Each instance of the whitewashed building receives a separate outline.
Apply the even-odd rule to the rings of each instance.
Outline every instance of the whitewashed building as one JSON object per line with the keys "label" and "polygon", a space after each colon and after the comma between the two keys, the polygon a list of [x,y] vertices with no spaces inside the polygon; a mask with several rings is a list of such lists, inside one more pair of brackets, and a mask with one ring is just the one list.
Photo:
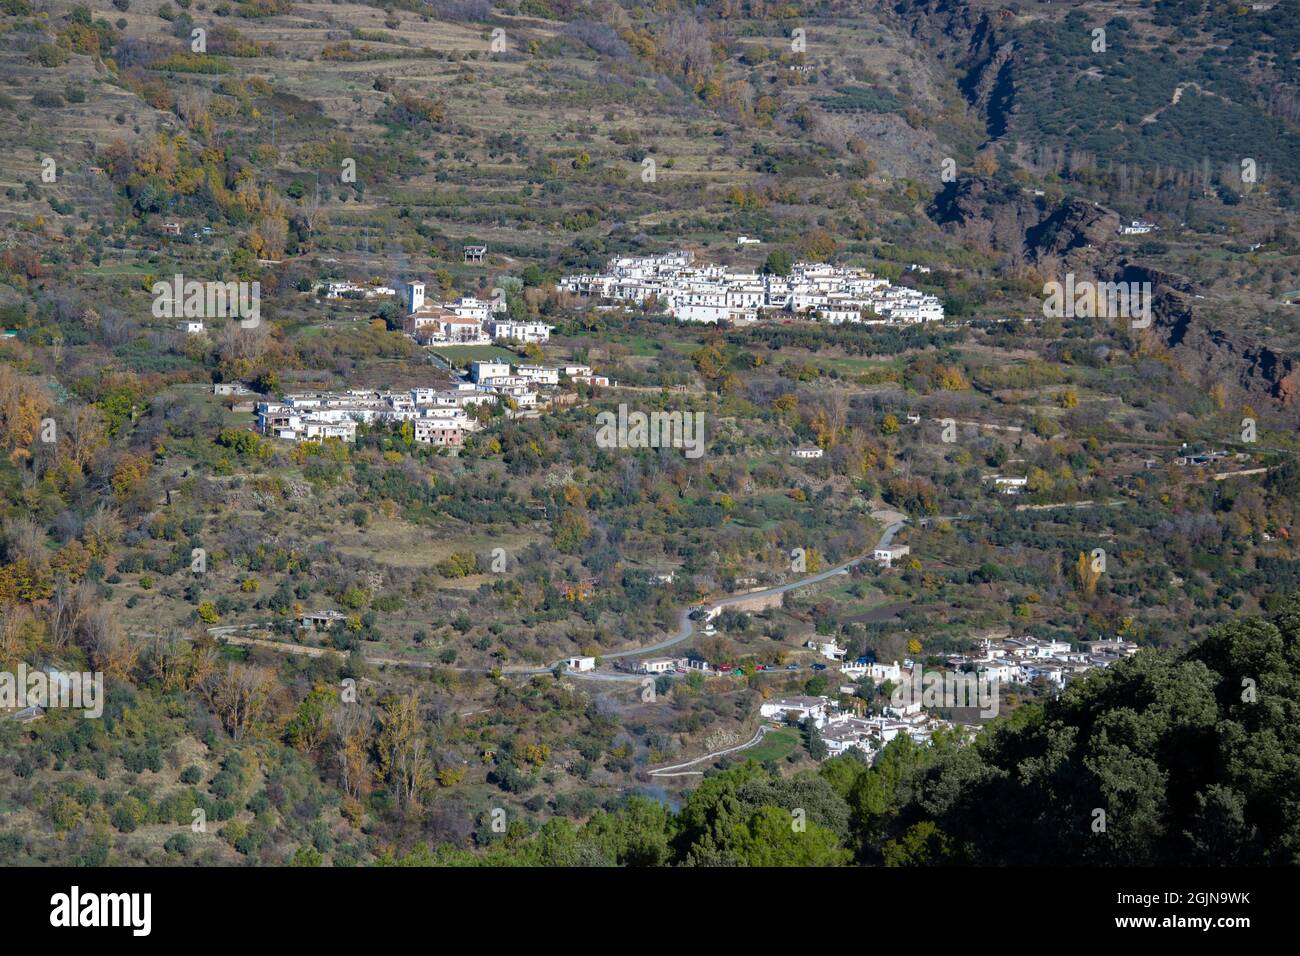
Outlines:
{"label": "whitewashed building", "polygon": [[489,322],[489,327],[493,340],[512,340],[527,344],[532,343],[540,344],[549,341],[552,330],[552,326],[539,321],[517,321],[506,319],[496,319]]}
{"label": "whitewashed building", "polygon": [[781,721],[794,719],[800,722],[811,721],[815,727],[821,727],[830,715],[834,706],[828,697],[799,696],[788,698],[775,698],[763,702],[760,706],[760,715],[765,718]]}
{"label": "whitewashed building", "polygon": [[911,553],[908,545],[891,545],[881,548],[877,548],[873,553],[874,560],[883,568],[892,568],[894,562]]}

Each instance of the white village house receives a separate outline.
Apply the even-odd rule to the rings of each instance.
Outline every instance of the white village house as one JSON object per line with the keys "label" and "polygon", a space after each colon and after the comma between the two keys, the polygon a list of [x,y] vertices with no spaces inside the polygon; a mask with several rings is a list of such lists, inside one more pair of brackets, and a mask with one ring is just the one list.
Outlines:
{"label": "white village house", "polygon": [[826,722],[832,705],[828,697],[800,696],[788,698],[776,698],[762,702],[760,706],[760,715],[765,718],[780,721],[794,720],[800,722],[810,719],[817,728]]}
{"label": "white village house", "polygon": [[806,642],[805,647],[816,651],[822,656],[831,660],[840,661],[844,659],[847,653],[847,649],[839,646],[834,640],[826,641],[810,640]]}
{"label": "white village house", "polygon": [[911,553],[908,545],[899,545],[895,544],[875,549],[873,553],[873,557],[877,564],[884,568],[893,568],[894,562]]}

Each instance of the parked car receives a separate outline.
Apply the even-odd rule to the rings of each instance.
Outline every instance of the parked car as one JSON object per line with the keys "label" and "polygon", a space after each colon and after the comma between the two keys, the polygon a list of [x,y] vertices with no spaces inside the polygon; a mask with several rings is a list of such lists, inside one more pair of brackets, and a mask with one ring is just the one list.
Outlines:
{"label": "parked car", "polygon": [[819,663],[812,664],[813,669],[818,671],[827,669],[827,665]]}
{"label": "parked car", "polygon": [[787,671],[793,671],[798,669],[798,665],[793,663],[786,666]]}

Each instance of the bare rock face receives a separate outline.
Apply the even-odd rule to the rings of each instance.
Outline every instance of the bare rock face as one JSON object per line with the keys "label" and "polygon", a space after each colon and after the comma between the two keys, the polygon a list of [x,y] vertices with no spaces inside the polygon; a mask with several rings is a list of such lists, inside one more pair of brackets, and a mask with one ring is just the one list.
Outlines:
{"label": "bare rock face", "polygon": [[1300,395],[1300,369],[1295,361],[1286,359],[1287,372],[1279,377],[1277,386],[1280,400],[1285,404],[1293,404]]}
{"label": "bare rock face", "polygon": [[1053,256],[1077,271],[1088,271],[1107,259],[1119,224],[1118,214],[1108,208],[1079,200],[1067,200],[1051,208],[1041,198],[1019,189],[1009,189],[981,177],[965,177],[946,186],[936,197],[928,212],[932,219],[949,233],[960,238],[982,238],[999,251],[1020,251],[1031,261],[1038,262]]}
{"label": "bare rock face", "polygon": [[1010,116],[1015,112],[1014,99],[1015,90],[1014,81],[1015,49],[1013,43],[1007,42],[999,46],[986,56],[975,60],[963,89],[972,105],[986,116],[986,128],[990,138],[997,138],[1006,132]]}
{"label": "bare rock face", "polygon": [[1219,383],[1253,403],[1270,402],[1293,416],[1300,415],[1300,359],[1260,342],[1251,341],[1245,334],[1225,329],[1197,312],[1194,283],[1184,276],[1122,261],[1118,279],[1128,282],[1151,282],[1153,296],[1152,329],[1159,334],[1161,343],[1172,353],[1185,373],[1194,381],[1208,384]]}
{"label": "bare rock face", "polygon": [[929,212],[930,217],[939,225],[950,231],[959,231],[964,227],[985,217],[990,199],[991,188],[985,180],[973,178],[964,178],[948,185],[936,195]]}
{"label": "bare rock face", "polygon": [[1117,213],[1099,205],[1079,200],[1070,200],[1060,204],[1043,220],[1026,232],[1026,244],[1032,256],[1037,260],[1049,255],[1066,258],[1077,252],[1092,250],[1105,251],[1117,233],[1119,218]]}
{"label": "bare rock face", "polygon": [[920,180],[933,175],[943,157],[932,133],[913,129],[900,115],[866,113],[839,115],[820,113],[814,139],[833,147],[856,138],[872,144],[872,157],[880,172],[894,178],[912,178]]}
{"label": "bare rock face", "polygon": [[1030,262],[1056,261],[1063,271],[1093,277],[1116,272],[1117,281],[1153,284],[1153,328],[1189,379],[1209,387],[1220,383],[1251,404],[1273,403],[1276,411],[1289,411],[1300,417],[1300,357],[1279,351],[1238,330],[1229,329],[1204,314],[1195,283],[1187,277],[1119,260],[1117,267],[1113,258],[1119,215],[1105,206],[1080,200],[1067,200],[1049,208],[1041,198],[976,177],[967,177],[944,187],[927,212],[948,233],[960,238],[976,238],[1003,252],[1019,249]]}
{"label": "bare rock face", "polygon": [[[1044,199],[986,178],[965,176],[944,186],[926,212],[952,238],[977,243],[1041,266],[1045,264],[1083,276],[1114,274],[1123,281],[1152,282],[1154,295],[1152,329],[1189,379],[1209,387],[1220,383],[1244,401],[1300,421],[1300,356],[1283,352],[1210,316],[1191,279],[1117,260],[1118,215],[1108,208],[1082,200],[1068,200],[1051,207]],[[1018,51],[1009,33],[1014,17],[1008,9],[977,11],[967,4],[951,4],[941,0],[917,0],[895,8],[901,26],[915,39],[930,44],[939,59],[953,61],[961,74],[960,89],[968,104],[983,117],[990,142],[996,143],[1007,131],[1016,112]]]}
{"label": "bare rock face", "polygon": [[1006,132],[1010,118],[1016,111],[1014,82],[1017,52],[1014,42],[1004,38],[1015,17],[1011,10],[978,11],[968,4],[949,3],[944,0],[923,0],[912,4],[898,16],[900,24],[911,36],[933,50],[940,61],[950,59],[955,62],[961,74],[959,85],[963,96],[983,116],[989,138],[995,140]]}

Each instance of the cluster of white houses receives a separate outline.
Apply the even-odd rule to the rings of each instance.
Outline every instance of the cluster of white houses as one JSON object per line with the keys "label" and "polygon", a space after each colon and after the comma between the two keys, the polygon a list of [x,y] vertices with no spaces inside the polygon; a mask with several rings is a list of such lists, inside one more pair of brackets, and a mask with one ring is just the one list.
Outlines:
{"label": "cluster of white houses", "polygon": [[[996,680],[1000,684],[1029,684],[1039,679],[1060,688],[1080,674],[1136,653],[1137,644],[1119,638],[1086,642],[1081,650],[1075,650],[1068,642],[1025,637],[1003,639],[996,644],[990,639],[982,640],[976,650],[951,656],[946,662],[953,670],[972,673],[983,680]],[[847,651],[832,640],[813,639],[807,642],[806,647],[835,662],[843,675],[855,680],[868,677],[876,684],[887,682],[900,683],[913,666],[913,662],[885,664],[861,658],[852,663],[845,662]]]}
{"label": "cluster of white houses", "polygon": [[866,272],[838,268],[828,264],[795,262],[788,276],[754,273],[732,273],[726,265],[695,265],[692,252],[685,250],[662,255],[613,258],[601,274],[578,274],[562,277],[558,288],[573,294],[642,305],[652,303],[681,322],[728,323],[756,322],[763,312],[780,311],[816,318],[832,324],[846,323],[909,324],[944,319],[944,307],[938,298],[910,288],[893,286],[889,281]]}
{"label": "cluster of white houses", "polygon": [[1040,679],[1060,689],[1087,671],[1106,666],[1137,653],[1136,643],[1118,638],[1085,642],[1082,650],[1075,650],[1067,641],[1026,638],[1006,638],[997,643],[988,639],[981,641],[977,650],[948,657],[947,664],[956,670],[976,673],[982,680],[995,680],[1002,684],[1030,684]]}
{"label": "cluster of white houses", "polygon": [[[799,696],[771,698],[760,703],[760,717],[771,721],[816,727],[831,757],[856,748],[872,758],[892,740],[903,733],[919,744],[928,744],[937,730],[951,728],[953,724],[926,711],[930,705],[923,694],[894,693],[877,715],[865,714],[863,700],[853,700],[854,709],[844,709],[828,696]],[[996,642],[985,638],[974,651],[950,656],[946,662],[953,675],[974,675],[974,686],[991,686],[994,699],[1000,686],[1041,681],[1058,690],[1087,671],[1106,666],[1138,652],[1136,643],[1118,638],[1085,642],[1079,650],[1066,641],[1008,637]],[[832,640],[813,639],[804,645],[834,662],[842,677],[855,681],[869,678],[875,686],[888,683],[898,688],[917,683],[922,663],[910,660],[883,663],[861,657],[849,664],[845,651]],[[645,659],[635,665],[639,672],[652,675],[683,673],[726,674],[734,671],[730,664],[713,665],[694,655],[686,657]],[[565,662],[569,670],[594,671],[595,657],[574,657]],[[855,694],[859,688],[849,684],[840,688],[842,693]],[[996,700],[991,712],[980,711],[982,716],[996,716]],[[971,703],[942,706],[975,706]]]}
{"label": "cluster of white houses", "polygon": [[457,447],[464,444],[465,435],[478,427],[474,406],[508,400],[517,409],[535,409],[540,403],[539,394],[555,389],[565,380],[600,385],[609,385],[607,377],[596,375],[588,365],[571,365],[552,367],[537,365],[512,365],[502,362],[472,362],[467,380],[454,380],[442,388],[418,387],[403,391],[351,390],[340,392],[309,392],[288,394],[278,401],[260,402],[256,409],[259,430],[265,435],[295,441],[316,441],[331,438],[354,442],[359,424],[411,422],[416,443]]}
{"label": "cluster of white houses", "polygon": [[[844,711],[827,696],[799,696],[768,699],[760,705],[760,715],[768,720],[809,724],[817,728],[831,757],[856,748],[872,756],[901,733],[921,744],[928,743],[937,729],[951,727],[950,723],[926,713],[922,696],[895,695],[878,716],[864,716],[854,711]],[[1007,638],[997,644],[985,639],[975,652],[951,656],[946,663],[955,672],[974,673],[979,681],[1001,685],[1044,680],[1058,690],[1086,671],[1109,665],[1138,651],[1135,643],[1118,638],[1086,642],[1083,650],[1075,650],[1068,642],[1023,638]],[[911,681],[917,662],[883,664],[860,658],[855,664],[840,663],[840,673],[855,680],[869,676],[875,684],[890,682],[896,686]],[[842,659],[843,651],[830,642],[817,648],[827,657]]]}
{"label": "cluster of white houses", "polygon": [[471,406],[498,401],[498,395],[459,382],[448,389],[415,388],[405,391],[350,390],[343,392],[310,392],[287,394],[279,401],[260,402],[257,407],[258,428],[264,435],[295,441],[316,441],[333,438],[348,442],[355,441],[358,424],[412,422],[415,442],[446,446],[463,445],[464,435],[478,426],[469,412]]}
{"label": "cluster of white houses", "polygon": [[436,302],[426,299],[424,282],[407,283],[405,331],[422,346],[490,344],[494,341],[511,341],[523,343],[542,343],[549,340],[552,326],[539,321],[522,321],[509,318],[504,295],[499,295],[488,301],[466,296],[450,302]]}
{"label": "cluster of white houses", "polygon": [[590,366],[573,364],[552,367],[533,364],[513,364],[497,361],[475,361],[470,364],[469,379],[477,388],[493,392],[501,396],[514,399],[520,408],[536,407],[538,390],[555,389],[565,380],[579,384],[610,386],[610,380],[605,376],[595,374]]}
{"label": "cluster of white houses", "polygon": [[769,699],[760,704],[760,715],[769,720],[786,723],[798,723],[815,727],[826,746],[829,756],[836,756],[852,749],[857,749],[872,757],[898,735],[906,735],[919,744],[928,744],[937,730],[951,728],[951,723],[924,712],[919,700],[899,706],[888,705],[879,716],[863,716],[853,711],[842,710],[837,703],[824,696],[797,696]]}

